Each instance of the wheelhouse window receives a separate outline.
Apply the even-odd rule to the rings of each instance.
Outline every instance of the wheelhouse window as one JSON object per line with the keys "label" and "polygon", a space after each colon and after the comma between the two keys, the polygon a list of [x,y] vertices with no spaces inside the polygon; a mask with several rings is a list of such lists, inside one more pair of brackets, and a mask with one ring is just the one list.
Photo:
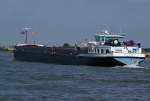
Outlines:
{"label": "wheelhouse window", "polygon": [[99,36],[95,36],[95,41],[99,42],[100,41],[100,37]]}
{"label": "wheelhouse window", "polygon": [[105,40],[105,36],[95,36],[95,41],[100,42],[104,42]]}

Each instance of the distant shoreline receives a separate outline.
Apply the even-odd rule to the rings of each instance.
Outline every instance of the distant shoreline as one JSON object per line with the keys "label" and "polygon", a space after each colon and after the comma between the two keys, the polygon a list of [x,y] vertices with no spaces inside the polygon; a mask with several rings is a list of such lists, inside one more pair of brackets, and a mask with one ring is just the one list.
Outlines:
{"label": "distant shoreline", "polygon": [[12,47],[0,47],[0,51],[2,51],[13,52],[14,48]]}

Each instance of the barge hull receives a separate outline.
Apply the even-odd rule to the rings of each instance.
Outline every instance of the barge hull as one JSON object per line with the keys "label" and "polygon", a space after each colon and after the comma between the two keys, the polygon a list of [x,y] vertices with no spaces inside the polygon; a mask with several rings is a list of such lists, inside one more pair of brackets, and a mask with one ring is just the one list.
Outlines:
{"label": "barge hull", "polygon": [[75,55],[56,55],[58,54],[53,55],[49,53],[40,53],[36,54],[38,53],[22,52],[14,52],[14,56],[16,60],[26,61],[37,62],[52,63],[58,64],[71,65],[82,65],[97,66],[108,66],[106,67],[116,66],[120,65],[120,66],[124,65],[124,64],[116,60],[112,57],[87,57]]}

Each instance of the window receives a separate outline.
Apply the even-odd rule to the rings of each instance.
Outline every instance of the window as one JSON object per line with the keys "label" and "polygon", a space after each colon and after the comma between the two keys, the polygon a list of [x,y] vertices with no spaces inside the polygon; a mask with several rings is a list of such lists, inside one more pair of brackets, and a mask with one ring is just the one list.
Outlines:
{"label": "window", "polygon": [[109,49],[106,49],[106,54],[110,53]]}
{"label": "window", "polygon": [[98,53],[96,51],[98,50],[95,48],[95,53]]}
{"label": "window", "polygon": [[98,55],[100,52],[100,50],[98,48],[97,51]]}
{"label": "window", "polygon": [[102,37],[102,41],[105,41],[105,39],[103,35]]}
{"label": "window", "polygon": [[89,54],[91,51],[90,47],[88,50]]}
{"label": "window", "polygon": [[95,36],[95,39],[97,42],[100,41],[100,37],[99,36]]}
{"label": "window", "polygon": [[105,53],[104,52],[103,48],[102,50],[101,48],[101,54]]}

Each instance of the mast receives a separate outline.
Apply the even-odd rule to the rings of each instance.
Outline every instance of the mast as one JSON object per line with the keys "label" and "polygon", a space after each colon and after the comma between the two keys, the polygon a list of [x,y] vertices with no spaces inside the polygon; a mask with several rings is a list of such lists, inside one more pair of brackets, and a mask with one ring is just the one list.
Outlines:
{"label": "mast", "polygon": [[26,27],[24,28],[23,29],[25,33],[25,44],[29,43],[28,42],[28,31],[33,28]]}
{"label": "mast", "polygon": [[28,32],[29,31],[25,30],[25,44],[29,43],[28,42]]}

